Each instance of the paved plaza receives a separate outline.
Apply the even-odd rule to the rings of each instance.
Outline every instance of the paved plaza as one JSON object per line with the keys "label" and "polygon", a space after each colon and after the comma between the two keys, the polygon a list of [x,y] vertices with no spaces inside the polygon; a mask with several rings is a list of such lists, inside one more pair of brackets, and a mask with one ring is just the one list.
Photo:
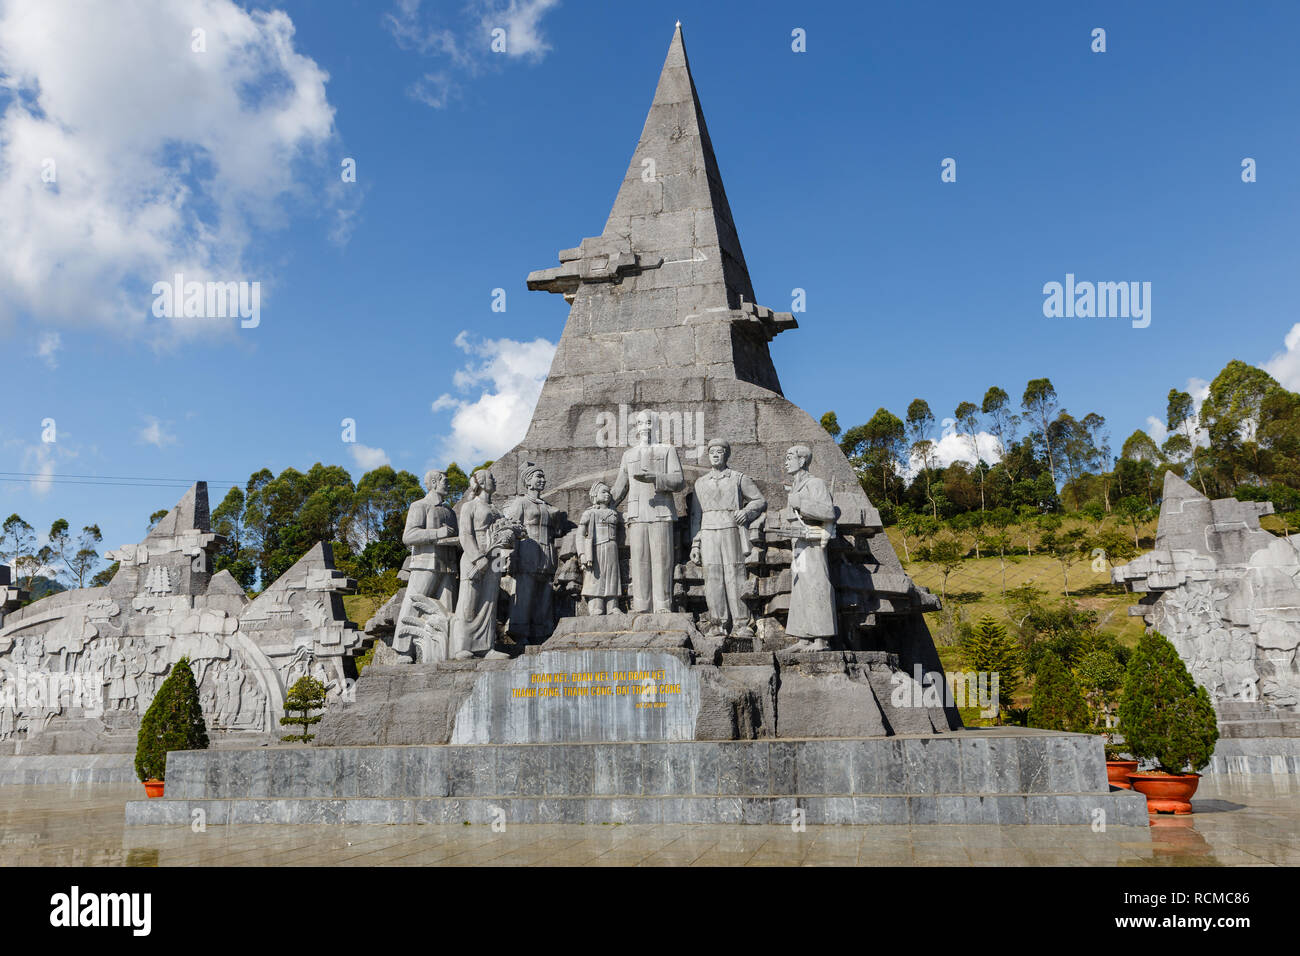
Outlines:
{"label": "paved plaza", "polygon": [[1201,781],[1192,817],[1157,816],[1150,829],[1112,826],[1099,833],[1087,826],[810,826],[803,832],[776,826],[659,825],[651,826],[514,825],[495,833],[490,826],[291,826],[267,825],[213,826],[200,833],[183,826],[123,827],[124,802],[140,797],[137,784],[0,786],[0,866],[49,865],[103,866],[382,865],[697,865],[989,866],[1084,865],[1123,866],[1300,866],[1300,785],[1292,775],[1210,776]]}

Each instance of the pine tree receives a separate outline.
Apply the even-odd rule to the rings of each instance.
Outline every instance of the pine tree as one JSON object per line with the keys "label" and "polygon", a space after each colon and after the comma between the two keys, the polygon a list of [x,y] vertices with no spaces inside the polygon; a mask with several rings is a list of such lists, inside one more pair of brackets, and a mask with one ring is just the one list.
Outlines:
{"label": "pine tree", "polygon": [[307,733],[307,728],[322,720],[322,714],[311,715],[311,710],[323,710],[326,705],[326,688],[319,680],[310,676],[302,676],[291,688],[286,698],[284,708],[287,714],[279,720],[282,725],[301,725],[302,733],[282,736],[283,741],[296,741],[309,742],[316,735]]}
{"label": "pine tree", "polygon": [[1088,711],[1074,675],[1065,663],[1055,654],[1047,652],[1038,667],[1028,723],[1032,727],[1052,730],[1076,732],[1086,729],[1088,724]]}
{"label": "pine tree", "polygon": [[167,753],[174,750],[206,750],[209,745],[206,725],[202,714],[198,689],[187,656],[179,660],[161,686],[143,717],[138,735],[135,762],[136,773],[141,781],[152,779],[163,780],[166,768]]}
{"label": "pine tree", "polygon": [[970,670],[998,675],[999,701],[999,711],[996,722],[1001,725],[1001,708],[1010,708],[1014,699],[1014,694],[1021,682],[1022,663],[1020,646],[1008,633],[1006,626],[989,615],[983,615],[962,642],[963,660]]}
{"label": "pine tree", "polygon": [[1124,736],[1126,750],[1139,760],[1154,760],[1161,771],[1176,774],[1198,771],[1209,762],[1218,738],[1216,717],[1206,688],[1196,685],[1173,645],[1161,634],[1153,632],[1142,637],[1129,662],[1120,707],[1120,731]]}

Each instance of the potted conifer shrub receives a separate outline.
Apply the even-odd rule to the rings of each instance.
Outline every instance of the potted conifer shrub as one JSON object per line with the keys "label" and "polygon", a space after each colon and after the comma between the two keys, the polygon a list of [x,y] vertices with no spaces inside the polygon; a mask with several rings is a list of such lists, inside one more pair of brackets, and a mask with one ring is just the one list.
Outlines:
{"label": "potted conifer shrub", "polygon": [[167,756],[169,751],[207,749],[209,745],[206,725],[202,714],[198,690],[188,658],[184,657],[179,660],[161,686],[143,717],[138,735],[135,768],[138,777],[144,784],[148,798],[163,795]]}
{"label": "potted conifer shrub", "polygon": [[1190,799],[1199,784],[1199,770],[1209,762],[1219,735],[1215,715],[1207,690],[1196,685],[1173,645],[1162,635],[1154,632],[1141,638],[1127,668],[1120,710],[1120,724],[1130,755],[1155,764],[1153,770],[1128,775],[1134,789],[1146,795],[1150,812],[1192,813]]}

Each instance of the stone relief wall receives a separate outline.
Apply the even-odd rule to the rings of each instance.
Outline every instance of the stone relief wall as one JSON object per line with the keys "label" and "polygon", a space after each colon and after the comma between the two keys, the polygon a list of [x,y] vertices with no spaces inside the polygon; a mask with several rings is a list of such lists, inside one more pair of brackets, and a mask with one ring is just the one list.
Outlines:
{"label": "stone relief wall", "polygon": [[174,664],[183,656],[191,661],[208,730],[214,734],[278,734],[285,692],[304,673],[320,678],[335,700],[349,689],[344,659],[358,644],[361,636],[344,615],[340,596],[354,585],[333,567],[329,546],[318,544],[252,602],[228,572],[210,573],[210,556],[222,539],[210,531],[206,483],[199,482],[142,541],[107,553],[121,565],[108,587],[68,590],[6,614],[0,625],[0,751],[34,753],[133,749],[137,723]]}
{"label": "stone relief wall", "polygon": [[1300,673],[1295,654],[1300,641],[1300,541],[1276,537],[1259,527],[1259,516],[1273,512],[1271,504],[1222,499],[1211,500],[1174,474],[1167,472],[1155,550],[1113,570],[1114,581],[1147,596],[1130,611],[1143,616],[1149,627],[1170,639],[1197,681],[1208,689],[1214,701],[1258,702],[1280,708],[1295,709],[1300,703]]}

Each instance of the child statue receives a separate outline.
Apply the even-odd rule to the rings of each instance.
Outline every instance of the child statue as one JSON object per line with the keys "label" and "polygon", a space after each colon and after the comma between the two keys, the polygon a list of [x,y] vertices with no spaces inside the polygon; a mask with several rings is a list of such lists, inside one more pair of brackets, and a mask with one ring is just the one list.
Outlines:
{"label": "child statue", "polygon": [[622,523],[621,515],[611,507],[612,495],[609,485],[603,481],[597,481],[590,489],[591,507],[582,513],[579,524],[581,564],[585,570],[582,592],[591,615],[600,615],[619,610],[619,599],[622,592],[619,559],[619,539]]}

